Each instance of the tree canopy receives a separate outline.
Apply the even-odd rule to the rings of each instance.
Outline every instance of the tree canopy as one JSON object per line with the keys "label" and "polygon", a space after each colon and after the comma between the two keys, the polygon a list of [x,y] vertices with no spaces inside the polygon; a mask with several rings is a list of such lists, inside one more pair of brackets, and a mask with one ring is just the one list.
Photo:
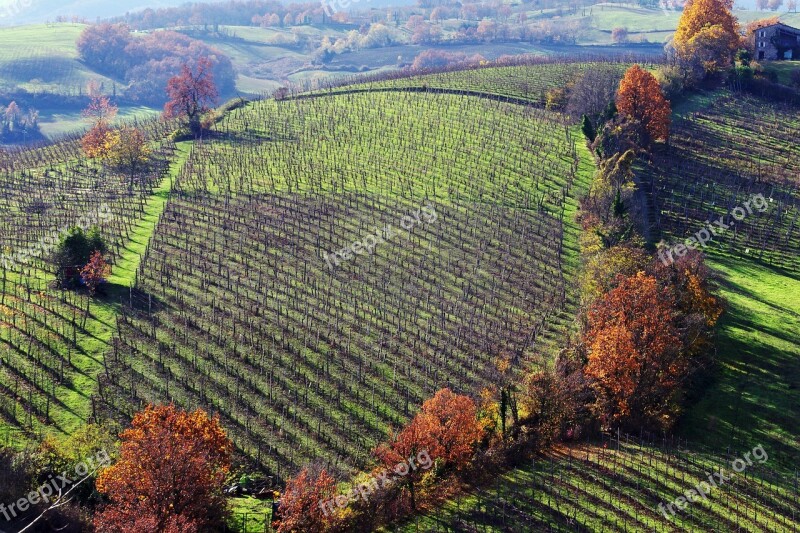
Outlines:
{"label": "tree canopy", "polygon": [[673,45],[679,60],[688,65],[695,64],[700,65],[707,74],[726,68],[730,65],[736,52],[742,46],[738,21],[731,12],[733,0],[689,0],[686,4],[673,39]]}
{"label": "tree canopy", "polygon": [[200,409],[190,412],[183,411],[173,405],[161,406],[150,406],[135,416],[130,427],[120,435],[122,441],[119,460],[112,466],[102,471],[96,483],[98,491],[111,500],[95,517],[95,526],[98,531],[120,533],[129,531],[177,533],[222,530],[227,513],[221,486],[230,470],[232,445],[217,418],[212,418]]}
{"label": "tree canopy", "polygon": [[616,99],[616,105],[619,112],[641,123],[651,140],[667,140],[669,136],[671,105],[662,92],[660,84],[654,75],[644,70],[638,65],[633,65],[626,72],[620,83]]}

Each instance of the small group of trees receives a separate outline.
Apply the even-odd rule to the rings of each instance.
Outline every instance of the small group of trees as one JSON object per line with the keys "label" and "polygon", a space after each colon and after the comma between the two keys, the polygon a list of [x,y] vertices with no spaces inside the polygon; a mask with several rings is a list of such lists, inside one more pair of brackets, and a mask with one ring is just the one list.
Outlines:
{"label": "small group of trees", "polygon": [[[626,167],[620,167],[620,156],[628,150],[635,152],[647,150],[657,141],[665,142],[669,140],[671,105],[655,75],[637,65],[633,65],[625,73],[620,80],[612,101],[606,100],[606,105],[602,112],[598,112],[603,96],[607,96],[610,88],[605,84],[600,83],[590,88],[585,88],[580,94],[597,95],[592,106],[582,105],[573,107],[584,111],[582,121],[582,130],[600,160],[599,167],[607,183],[611,171],[618,176],[622,176]],[[622,194],[620,189],[627,181],[623,179],[617,179],[612,192],[617,195]],[[588,215],[596,215],[601,219],[605,217],[600,210],[589,211]],[[604,207],[613,207],[609,204]]]}
{"label": "small group of trees", "polygon": [[[575,359],[585,361],[580,372],[591,394],[587,404],[602,427],[669,431],[677,420],[690,377],[705,367],[713,327],[721,312],[721,305],[711,294],[709,278],[700,254],[692,253],[667,266],[655,260],[643,249],[643,207],[635,195],[634,164],[640,152],[651,150],[654,142],[669,140],[671,107],[657,76],[635,64],[627,70],[620,83],[614,100],[599,117],[583,115],[582,130],[597,156],[597,171],[588,195],[581,200],[582,249],[586,259],[581,295],[585,306],[584,329]],[[713,4],[718,0],[696,0],[688,5],[683,17],[692,17],[696,9]],[[723,48],[725,58],[734,48],[732,44]],[[686,39],[691,32],[684,32],[677,40]],[[698,30],[697,36],[706,30],[705,26]]]}
{"label": "small group of trees", "polygon": [[[388,482],[376,482],[366,501],[353,504],[354,509],[323,510],[319,504],[337,497],[336,482],[329,472],[320,468],[305,468],[296,476],[288,481],[280,502],[280,521],[276,523],[279,532],[317,531],[321,532],[338,530],[347,526],[359,528],[356,524],[374,524],[382,518],[390,520],[417,509],[420,500],[419,485],[424,478],[429,478],[425,485],[429,490],[461,472],[471,464],[479,443],[484,439],[484,431],[475,402],[467,396],[457,394],[448,389],[442,389],[422,405],[418,414],[386,442],[378,446],[373,453],[377,460],[375,479],[384,479],[387,472],[391,475]],[[425,468],[409,464],[421,454],[432,461]],[[378,510],[391,506],[390,516],[377,517]],[[404,474],[395,474],[397,466],[405,463],[410,465]]]}
{"label": "small group of trees", "polygon": [[710,344],[711,329],[722,312],[719,303],[710,293],[707,275],[698,252],[693,253],[666,268],[661,268],[654,262],[634,274],[619,274],[611,289],[593,303],[587,315],[587,326],[583,339],[588,361],[585,372],[596,395],[593,407],[605,427],[646,428],[668,432],[677,420],[690,376],[706,365],[704,349]]}
{"label": "small group of trees", "polygon": [[[23,513],[13,509],[17,522],[15,531],[96,531],[100,533],[195,533],[224,530],[229,516],[228,506],[223,493],[223,486],[230,474],[233,445],[218,420],[199,409],[189,412],[170,405],[151,405],[135,415],[129,427],[116,438],[107,428],[91,424],[83,427],[66,439],[47,437],[35,448],[22,452],[0,449],[0,496],[3,502],[16,502],[21,494],[44,494],[48,498],[38,497]],[[2,511],[10,515],[11,510],[3,506]]]}
{"label": "small group of trees", "polygon": [[107,246],[98,228],[96,226],[86,231],[79,227],[74,227],[64,234],[58,244],[53,255],[53,261],[56,266],[56,278],[60,285],[66,287],[76,287],[82,283],[93,296],[109,276],[111,269],[103,257],[107,250]]}
{"label": "small group of trees", "polygon": [[91,127],[81,140],[81,146],[85,155],[91,159],[98,160],[112,169],[125,175],[127,179],[129,192],[133,192],[137,177],[149,167],[151,152],[144,134],[137,128],[130,126],[124,126],[116,129],[111,125],[118,112],[118,108],[111,102],[109,97],[99,93],[99,86],[95,83],[91,83],[89,89],[91,100],[89,105],[83,112],[83,116],[90,121]]}
{"label": "small group of trees", "polygon": [[32,108],[24,110],[13,100],[6,106],[0,105],[0,143],[8,143],[27,142],[37,139],[41,136],[38,111]]}
{"label": "small group of trees", "polygon": [[224,94],[232,92],[235,85],[235,73],[230,59],[219,51],[185,35],[171,31],[157,31],[144,35],[132,35],[127,25],[103,23],[87,27],[82,33],[77,44],[81,59],[102,73],[123,81],[128,85],[125,94],[129,99],[152,105],[163,105],[166,99],[164,89],[169,79],[185,65],[194,68],[201,57],[209,62],[220,91]]}

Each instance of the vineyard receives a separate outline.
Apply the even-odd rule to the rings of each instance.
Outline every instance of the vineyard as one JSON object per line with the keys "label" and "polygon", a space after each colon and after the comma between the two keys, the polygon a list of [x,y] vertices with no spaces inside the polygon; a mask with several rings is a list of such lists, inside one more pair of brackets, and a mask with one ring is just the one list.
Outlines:
{"label": "vineyard", "polygon": [[[48,241],[57,242],[60,232],[76,224],[99,226],[108,243],[111,256],[120,261],[126,254],[126,246],[147,206],[147,199],[159,185],[175,146],[163,142],[151,169],[132,190],[125,177],[111,174],[76,158],[78,147],[75,140],[57,144],[5,153],[0,156],[0,166],[4,189],[0,202],[0,247],[3,253],[0,305],[0,415],[6,429],[22,432],[12,440],[17,446],[52,429],[69,434],[92,417],[91,397],[102,362],[101,337],[110,337],[111,327],[101,320],[108,308],[90,302],[89,297],[53,287],[54,267],[49,261]],[[151,123],[149,133],[155,140],[164,136],[158,123]],[[11,442],[7,431],[0,436],[6,444]]]}
{"label": "vineyard", "polygon": [[[753,532],[772,531],[788,533],[800,531],[800,481],[796,474],[775,474],[768,459],[763,464],[756,460],[739,474],[730,465],[743,455],[728,449],[721,454],[693,446],[679,439],[642,439],[638,436],[606,436],[598,445],[576,445],[564,446],[505,475],[489,487],[478,489],[468,497],[457,500],[404,526],[390,529],[397,531],[557,531],[562,532],[601,531],[740,531]],[[666,506],[714,472],[720,472],[731,479],[709,491],[706,498],[689,504],[683,511],[671,512]]]}
{"label": "vineyard", "polygon": [[[277,486],[306,464],[320,464],[342,478],[370,466],[373,448],[416,413],[421,403],[444,387],[476,397],[499,378],[498,362],[509,361],[516,377],[551,363],[577,325],[579,252],[578,200],[588,189],[596,163],[573,119],[544,109],[547,90],[566,86],[591,68],[621,73],[626,64],[584,61],[498,66],[393,79],[385,77],[257,102],[233,102],[220,111],[212,128],[201,140],[174,142],[175,122],[141,122],[153,150],[153,164],[135,183],[83,157],[76,135],[52,144],[0,150],[0,252],[0,442],[20,447],[49,433],[70,434],[88,421],[107,421],[120,428],[148,403],[170,403],[217,413],[247,471],[266,473]],[[674,244],[761,193],[768,203],[713,239],[709,263],[726,276],[718,290],[732,303],[719,328],[722,369],[714,390],[722,404],[694,410],[692,441],[617,435],[562,446],[527,460],[495,481],[395,529],[434,531],[800,531],[796,424],[797,366],[791,330],[798,317],[789,300],[798,273],[800,124],[796,110],[722,91],[688,103],[692,111],[677,111],[670,142],[636,164],[636,180],[646,204],[647,238]],[[101,298],[57,288],[46,244],[65,229],[88,221],[99,224],[114,270]],[[773,454],[765,464],[756,464],[674,518],[665,518],[658,509],[760,440]],[[779,297],[738,277],[769,269],[760,279]],[[743,319],[755,309],[764,317]],[[747,342],[763,350],[753,356]]]}
{"label": "vineyard", "polygon": [[621,76],[630,63],[603,61],[559,61],[532,59],[532,63],[506,66],[490,66],[482,68],[453,70],[428,74],[386,74],[370,77],[356,77],[339,81],[332,86],[317,89],[308,94],[325,94],[340,92],[396,90],[422,90],[472,94],[487,97],[495,97],[540,106],[545,104],[547,91],[554,88],[562,88],[575,81],[584,73],[590,70],[609,71]]}
{"label": "vineyard", "polygon": [[[461,96],[377,93],[280,102],[264,101],[233,112],[218,125],[219,140],[198,144],[184,166],[138,274],[136,290],[119,323],[119,331],[99,393],[112,415],[126,415],[150,401],[174,400],[186,405],[202,405],[221,414],[241,451],[261,467],[281,477],[314,458],[340,471],[365,464],[372,447],[439,387],[476,392],[491,378],[494,356],[513,353],[519,370],[543,361],[555,339],[546,329],[564,330],[563,317],[557,317],[567,301],[563,220],[578,168],[575,138],[558,116],[531,108]],[[336,266],[323,258],[376,230],[392,226],[398,234],[373,250]],[[436,216],[406,231],[403,221],[424,206]]]}
{"label": "vineyard", "polygon": [[[800,148],[795,141],[800,135],[800,121],[794,108],[767,104],[762,100],[736,95],[723,95],[707,107],[683,116],[674,126],[670,146],[657,156],[649,167],[644,168],[640,177],[655,206],[651,211],[651,224],[668,241],[688,236],[702,229],[704,223],[725,215],[729,230],[714,238],[713,247],[726,253],[752,255],[767,262],[796,272],[800,267],[797,251],[800,247],[800,195],[798,191],[798,176],[800,172]],[[755,211],[740,221],[731,219],[730,212],[756,194],[763,194],[770,204],[764,212]]]}

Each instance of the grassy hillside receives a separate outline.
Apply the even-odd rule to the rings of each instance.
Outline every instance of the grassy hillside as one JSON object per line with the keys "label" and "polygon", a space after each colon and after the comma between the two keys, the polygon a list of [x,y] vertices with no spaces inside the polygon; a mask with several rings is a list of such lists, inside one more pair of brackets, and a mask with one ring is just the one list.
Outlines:
{"label": "grassy hillside", "polygon": [[[800,514],[800,501],[795,474],[778,474],[773,470],[769,453],[765,462],[755,461],[740,474],[733,472],[732,463],[753,448],[734,449],[728,454],[718,454],[673,440],[640,441],[637,437],[621,436],[618,444],[616,438],[608,438],[600,445],[572,445],[559,448],[499,477],[496,482],[435,510],[426,513],[407,524],[390,527],[386,531],[465,531],[470,532],[543,531],[572,532],[613,531],[742,531],[751,532],[774,531],[787,532],[796,531]],[[674,500],[707,479],[712,472],[720,473],[729,480],[715,488],[710,486],[706,498],[689,504],[682,512],[673,504]]]}
{"label": "grassy hillside", "polygon": [[[606,44],[612,42],[611,31],[615,28],[619,27],[628,29],[630,41],[634,43],[644,41],[656,43],[665,43],[676,29],[681,15],[681,11],[643,8],[638,6],[598,3],[563,17],[567,21],[581,21],[589,28],[580,44]],[[779,15],[782,22],[795,27],[800,27],[800,13],[790,13],[779,10],[778,12],[737,9],[733,12],[742,25],[752,21]],[[542,17],[539,12],[531,12],[529,18]]]}
{"label": "grassy hillside", "polygon": [[[729,233],[722,234],[708,247],[709,263],[719,276],[720,293],[729,307],[719,326],[714,380],[705,384],[677,429],[683,441],[626,437],[619,447],[612,436],[599,443],[566,447],[502,476],[496,483],[456,500],[396,530],[487,531],[557,530],[562,531],[642,530],[659,531],[690,530],[795,531],[800,525],[800,509],[796,466],[800,458],[800,443],[796,430],[800,423],[800,354],[797,343],[800,321],[796,303],[800,288],[797,174],[798,153],[792,140],[799,134],[796,110],[739,95],[722,92],[694,97],[678,107],[671,142],[640,174],[658,207],[654,227],[671,245],[703,227],[703,222],[729,212],[755,194],[764,193],[771,208],[738,223]],[[666,519],[657,504],[669,503],[720,466],[730,471],[731,461],[760,445],[770,458],[683,513]]]}
{"label": "grassy hillside", "polygon": [[[681,426],[683,433],[694,441],[718,447],[741,446],[759,440],[776,452],[776,462],[789,469],[800,460],[800,443],[795,429],[800,423],[800,361],[797,343],[798,321],[797,302],[800,274],[800,195],[798,188],[800,169],[800,149],[794,141],[800,133],[797,109],[739,95],[720,93],[711,99],[696,97],[686,104],[693,109],[676,122],[670,148],[658,154],[643,176],[651,184],[657,209],[658,226],[666,243],[674,243],[701,230],[706,220],[717,220],[725,214],[724,224],[732,226],[709,243],[710,264],[721,274],[721,293],[729,303],[729,311],[720,324],[718,380],[709,387]],[[757,194],[763,194],[769,205],[763,213],[755,211],[740,220],[733,219],[731,212]]]}
{"label": "grassy hillside", "polygon": [[[415,410],[415,406],[441,386],[476,392],[491,376],[493,355],[503,352],[518,354],[520,368],[540,361],[554,337],[544,331],[565,327],[557,315],[566,303],[562,214],[576,177],[577,165],[573,134],[557,114],[465,96],[382,92],[252,104],[229,115],[218,127],[220,138],[196,147],[176,185],[176,193],[159,224],[138,277],[139,304],[127,311],[102,389],[110,414],[127,414],[148,401],[172,400],[218,411],[241,451],[257,464],[281,477],[307,461],[320,458],[341,471],[364,463],[374,445]],[[374,248],[374,253],[329,266],[324,257],[388,225],[399,232]],[[418,222],[409,234],[401,226],[423,206],[435,211],[436,219]]]}
{"label": "grassy hillside", "polygon": [[[132,282],[140,259],[136,247],[139,240],[155,210],[168,158],[172,157],[173,146],[161,145],[154,171],[143,177],[141,189],[129,191],[125,177],[106,172],[77,159],[77,146],[64,143],[33,151],[23,151],[0,161],[4,174],[4,190],[0,244],[7,260],[0,270],[2,276],[0,297],[0,438],[17,448],[49,431],[68,434],[95,417],[92,396],[97,392],[97,378],[116,326],[118,299]],[[23,259],[19,256],[44,237],[58,234],[84,217],[88,218],[87,227],[97,223],[106,238],[117,269],[109,281],[107,297],[92,301],[84,294],[59,290],[53,285],[54,268],[48,259],[48,249],[33,252]],[[155,137],[161,135],[154,122],[149,133]]]}
{"label": "grassy hillside", "polygon": [[[432,74],[406,76],[390,80],[365,83],[334,88],[333,93],[369,90],[384,90],[405,89],[422,90],[431,89],[457,93],[462,92],[491,97],[499,97],[540,106],[545,106],[547,90],[561,88],[574,81],[589,69],[608,69],[618,74],[620,78],[628,66],[623,63],[556,62],[549,64],[480,68]],[[320,89],[316,94],[327,94],[331,89]]]}
{"label": "grassy hillside", "polygon": [[78,55],[75,43],[85,25],[80,24],[47,24],[0,29],[0,91],[12,91],[18,89],[24,89],[31,92],[56,92],[62,94],[77,94],[86,89],[86,84],[92,79],[97,79],[111,86],[111,80],[98,75],[78,61]]}
{"label": "grassy hillside", "polygon": [[[6,190],[0,206],[0,249],[15,252],[103,205],[112,215],[101,227],[112,244],[115,269],[106,298],[99,301],[52,287],[52,264],[39,259],[3,271],[0,292],[0,439],[19,446],[50,431],[69,433],[92,418],[126,421],[148,402],[170,402],[217,412],[245,461],[282,479],[315,460],[342,474],[367,464],[372,448],[441,386],[475,394],[493,378],[496,356],[511,353],[517,373],[549,362],[574,322],[574,278],[578,265],[577,197],[587,189],[594,165],[578,129],[561,115],[542,110],[543,94],[597,64],[567,63],[473,70],[368,84],[279,101],[258,101],[226,113],[205,140],[176,146],[165,140],[166,125],[147,123],[160,163],[140,190],[129,191],[123,178],[81,160],[76,142],[0,155]],[[720,323],[716,373],[682,422],[679,440],[629,438],[567,446],[499,478],[496,483],[398,529],[527,531],[698,530],[791,531],[800,516],[795,468],[800,457],[797,295],[800,291],[798,192],[800,123],[795,109],[744,96],[720,92],[694,97],[677,109],[671,142],[636,170],[650,203],[652,234],[674,244],[759,193],[768,200],[769,209],[748,216],[712,242],[708,252],[730,310]],[[762,444],[770,457],[677,519],[662,518],[656,505],[673,500],[713,469]],[[61,41],[60,53],[70,61],[68,47]],[[83,75],[64,71],[66,81]]]}
{"label": "grassy hillside", "polygon": [[[0,94],[24,91],[34,94],[25,98],[39,112],[41,129],[44,135],[51,138],[85,128],[79,107],[60,104],[57,98],[38,103],[35,94],[40,93],[52,93],[57,95],[78,96],[86,93],[88,83],[93,80],[99,81],[105,93],[112,94],[115,85],[115,81],[93,70],[79,60],[76,41],[85,26],[81,24],[59,23],[13,27],[0,29]],[[122,105],[117,119],[122,121],[134,118],[145,119],[160,111],[144,106]],[[10,98],[0,98],[0,105],[7,105]]]}

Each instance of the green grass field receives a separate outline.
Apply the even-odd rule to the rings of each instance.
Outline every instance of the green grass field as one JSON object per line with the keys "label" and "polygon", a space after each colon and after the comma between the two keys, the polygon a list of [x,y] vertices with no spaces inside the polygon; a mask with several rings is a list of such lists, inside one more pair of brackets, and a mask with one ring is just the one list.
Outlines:
{"label": "green grass field", "polygon": [[788,470],[796,468],[800,454],[800,435],[796,432],[800,424],[800,348],[797,335],[800,331],[800,308],[797,303],[800,292],[800,275],[752,259],[713,254],[709,264],[722,276],[720,293],[728,304],[728,311],[720,323],[717,356],[719,361],[718,378],[704,393],[699,403],[690,409],[680,426],[680,432],[693,442],[705,444],[719,449],[728,446],[739,449],[762,444],[773,453],[772,467]]}
{"label": "green grass field", "polygon": [[795,61],[787,61],[767,62],[763,62],[762,65],[766,73],[773,73],[777,76],[778,82],[787,85],[791,85],[792,81],[792,74],[795,72],[800,71],[800,60]]}

